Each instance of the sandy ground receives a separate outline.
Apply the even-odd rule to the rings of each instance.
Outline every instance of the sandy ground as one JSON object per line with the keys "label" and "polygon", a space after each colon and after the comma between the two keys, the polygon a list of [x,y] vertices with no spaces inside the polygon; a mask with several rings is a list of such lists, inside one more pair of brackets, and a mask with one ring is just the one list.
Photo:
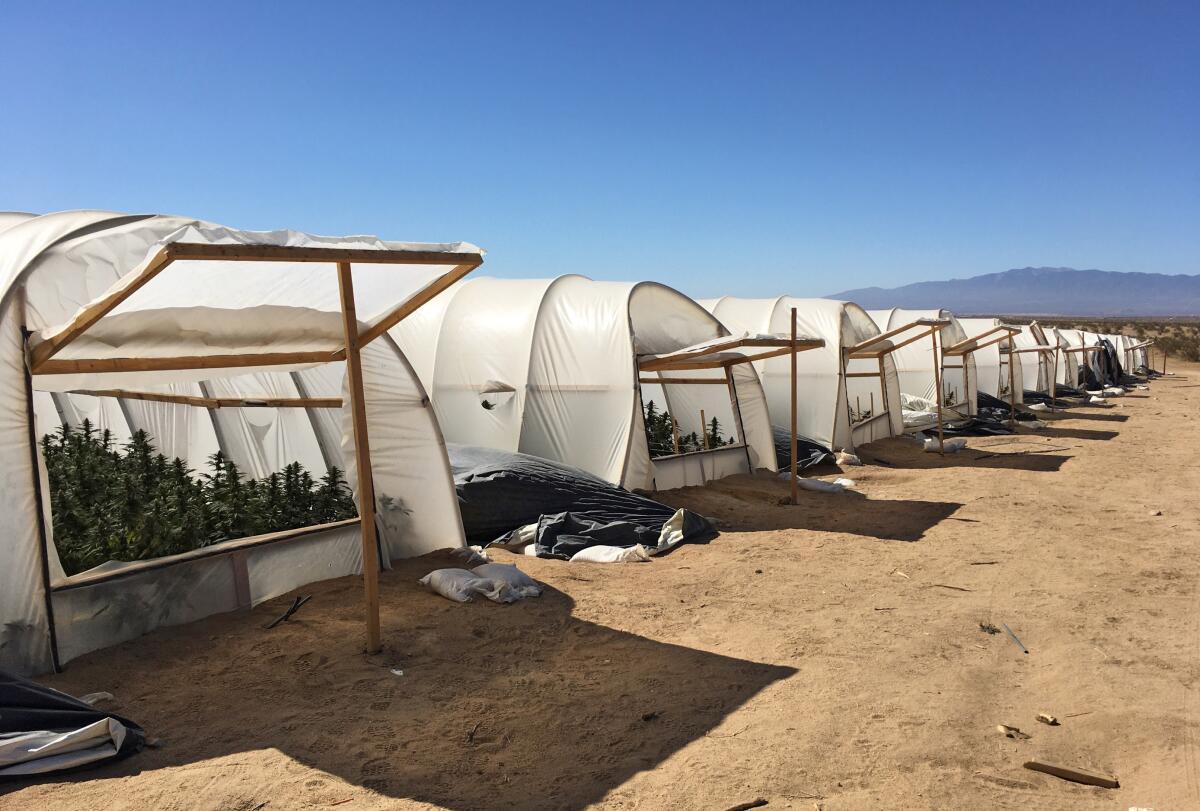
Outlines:
{"label": "sandy ground", "polygon": [[[263,630],[291,598],[149,636],[78,660],[47,683],[71,692],[113,691],[116,710],[139,720],[162,744],[124,762],[49,783],[0,786],[0,807],[14,809],[524,808],[726,808],[762,797],[772,808],[1200,808],[1200,615],[1197,611],[1200,367],[1172,366],[1178,374],[1102,408],[1072,410],[1040,434],[970,440],[971,451],[942,460],[898,439],[877,444],[863,452],[880,463],[850,470],[860,492],[839,496],[803,493],[801,507],[787,507],[785,483],[746,477],[668,494],[666,500],[715,516],[725,532],[709,545],[686,547],[648,564],[605,566],[520,559],[521,566],[552,587],[545,598],[511,606],[452,603],[422,591],[414,581],[441,561],[413,560],[383,577],[385,652],[362,656],[359,584],[348,578],[302,589],[315,597],[291,622]],[[1119,790],[1084,787],[1021,768],[1032,757],[1117,775]],[[1008,625],[1030,649],[1026,656],[1005,633],[985,634],[979,624]],[[1033,737],[1014,741],[995,731],[998,723],[1019,727]],[[1062,719],[1058,728],[1034,720],[1043,710]]]}

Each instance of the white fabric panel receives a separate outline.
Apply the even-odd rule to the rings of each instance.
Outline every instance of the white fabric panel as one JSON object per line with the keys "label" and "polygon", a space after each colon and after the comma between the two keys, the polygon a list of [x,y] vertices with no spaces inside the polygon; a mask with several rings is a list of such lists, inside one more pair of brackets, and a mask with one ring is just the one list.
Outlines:
{"label": "white fabric panel", "polygon": [[[192,470],[204,473],[211,472],[209,458],[219,450],[220,445],[208,410],[181,404],[126,399],[119,402],[127,418],[130,431],[142,430],[147,433],[158,452],[170,458],[182,458]],[[195,382],[160,385],[157,390],[187,396],[204,396],[201,389]],[[112,398],[103,398],[112,404]]]}
{"label": "white fabric panel", "polygon": [[[976,386],[978,391],[1007,400],[1009,396],[1008,391],[1007,366],[1001,363],[1001,343],[994,343],[972,353],[977,374]],[[960,318],[958,321],[968,338],[975,338],[1001,325],[1000,319],[992,318]],[[985,343],[999,337],[999,332],[982,339]],[[1001,378],[1002,365],[1004,374],[1003,382]]]}
{"label": "white fabric panel", "polygon": [[[635,394],[633,425],[625,475],[620,485],[630,490],[651,490],[655,488],[653,467],[646,432],[643,402]],[[655,401],[657,405],[663,405],[665,401],[661,398]]]}
{"label": "white fabric panel", "polygon": [[128,729],[110,716],[76,729],[65,732],[44,730],[18,733],[0,738],[0,778],[47,773],[75,768],[115,756],[123,743]]}
{"label": "white fabric panel", "polygon": [[[457,288],[438,334],[432,398],[447,441],[513,451],[521,449],[522,422],[527,401],[531,349],[539,309],[549,288],[563,280],[521,280],[475,279]],[[492,409],[483,408],[485,385],[497,383],[512,388],[512,393],[489,393],[486,398]]]}
{"label": "white fabric panel", "polygon": [[534,332],[529,365],[528,394],[521,434],[520,451],[577,467],[618,485],[624,480],[626,456],[631,445],[636,371],[629,317],[630,285],[617,283],[596,282],[580,277],[564,277],[546,291]]}
{"label": "white fabric panel", "polygon": [[774,472],[778,470],[771,420],[766,395],[758,374],[751,364],[740,364],[732,368],[734,382],[744,434],[743,439],[746,445],[752,469],[764,469]]}
{"label": "white fabric panel", "polygon": [[[217,613],[235,610],[238,606],[233,565],[228,555],[216,555],[139,573],[85,587],[55,593],[53,599],[60,660],[66,662],[86,653],[136,638],[159,627],[183,624]],[[109,564],[106,568],[119,569],[123,564]]]}
{"label": "white fabric panel", "polygon": [[30,444],[30,421],[34,418],[27,407],[24,368],[24,356],[19,314],[15,312],[14,299],[10,297],[0,302],[0,496],[3,500],[0,510],[0,668],[29,675],[50,669],[49,630],[44,602],[36,501]]}
{"label": "white fabric panel", "polygon": [[731,447],[713,451],[693,453],[657,459],[653,461],[656,489],[661,490],[690,486],[702,486],[711,481],[733,475],[750,472],[744,448]]}
{"label": "white fabric panel", "polygon": [[[322,248],[395,249],[480,252],[467,243],[441,244],[385,242],[373,237],[317,237],[292,231],[244,232],[178,217],[156,216],[64,241],[29,264],[29,296],[31,329],[52,330],[69,321],[84,305],[135,280],[136,273],[165,245],[174,242],[318,247]],[[173,264],[118,307],[113,314],[152,309],[207,307],[227,309],[256,308],[267,301],[273,305],[339,312],[338,282],[331,266],[322,263],[186,261]],[[355,273],[356,308],[360,319],[368,322],[394,308],[446,271],[450,266],[359,266]],[[37,222],[36,220],[10,228],[6,235]],[[40,267],[53,266],[53,274],[39,274]]]}
{"label": "white fabric panel", "polygon": [[56,413],[56,418],[48,422],[43,420],[42,412],[38,414],[39,436],[56,431],[63,420],[73,428],[78,428],[86,418],[99,431],[107,430],[111,433],[114,445],[120,447],[129,441],[131,433],[128,419],[120,404],[111,398],[100,398],[86,395],[37,391],[36,395],[50,399]]}
{"label": "white fabric panel", "polygon": [[37,215],[21,212],[0,211],[0,233],[12,226],[36,217]]}
{"label": "white fabric panel", "polygon": [[257,604],[284,594],[306,584],[361,573],[362,554],[361,533],[357,524],[346,528],[318,533],[290,541],[260,546],[248,550],[246,563],[252,603]]}
{"label": "white fabric panel", "polygon": [[[385,566],[392,560],[416,556],[447,547],[462,547],[465,541],[444,441],[425,391],[393,342],[385,336],[362,348],[361,357],[377,522]],[[347,466],[346,477],[360,505],[349,388],[344,391],[342,452]]]}
{"label": "white fabric panel", "polygon": [[[278,408],[260,407],[256,408],[221,408],[209,412],[216,426],[224,452],[250,478],[262,478],[279,471],[292,462],[299,462],[318,479],[327,467],[307,409],[290,407]],[[285,373],[263,373],[232,378],[214,378],[202,385],[207,397],[265,397],[293,398],[302,396],[290,374]],[[337,414],[340,409],[313,409]],[[201,415],[205,410],[192,409]]]}
{"label": "white fabric panel", "polygon": [[[333,409],[307,409],[306,414],[314,430],[314,439],[317,443],[327,468],[336,467],[344,472],[347,468],[342,452],[342,413]],[[336,362],[296,371],[290,373],[297,390],[306,397],[341,396],[344,386],[345,362]]]}

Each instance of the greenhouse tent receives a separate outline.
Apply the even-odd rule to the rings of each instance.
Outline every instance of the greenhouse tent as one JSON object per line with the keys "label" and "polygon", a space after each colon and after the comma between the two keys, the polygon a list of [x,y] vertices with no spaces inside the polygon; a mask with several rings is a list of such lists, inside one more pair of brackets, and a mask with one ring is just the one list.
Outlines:
{"label": "greenhouse tent", "polygon": [[[25,674],[46,671],[69,659],[151,630],[258,603],[306,583],[363,571],[367,602],[367,649],[378,646],[376,564],[459,543],[463,537],[444,443],[420,382],[385,332],[419,306],[482,262],[482,251],[468,244],[387,243],[372,237],[317,237],[291,231],[247,232],[177,216],[71,211],[24,219],[0,231],[0,398],[0,451],[3,455],[0,519],[0,667]],[[70,410],[94,408],[98,402],[111,404],[113,421],[166,436],[193,466],[215,444],[233,455],[255,456],[263,471],[304,456],[345,466],[363,518],[223,542],[167,558],[108,564],[69,576],[62,569],[52,535],[37,437]]]}
{"label": "greenhouse tent", "polygon": [[[717,369],[640,375],[639,358],[669,353],[731,335],[712,315],[681,293],[657,283],[600,282],[573,274],[552,279],[526,280],[475,278],[462,282],[391,331],[428,390],[443,431],[450,442],[519,452],[570,465],[628,489],[669,489],[763,468],[776,470],[774,445],[763,392],[754,369],[744,362]],[[643,411],[652,400],[659,415],[665,408],[678,423],[676,438],[705,434],[702,424],[716,418],[734,444],[678,453],[672,448],[652,458]],[[706,379],[714,385],[664,384],[671,379]]]}
{"label": "greenhouse tent", "polygon": [[[970,338],[958,320],[948,310],[913,310],[894,308],[867,311],[881,331],[886,332],[921,319],[948,321],[938,335],[936,351],[930,342],[918,341],[895,351],[894,356],[902,394],[933,402],[941,401],[941,406],[964,418],[977,414],[977,375],[972,352],[956,357],[945,356],[942,350],[966,341]],[[939,375],[941,386],[941,397],[937,396]]]}
{"label": "greenhouse tent", "polygon": [[[785,334],[790,328],[790,311],[795,307],[799,333],[824,339],[824,347],[798,355],[798,434],[833,450],[854,451],[856,446],[903,433],[898,377],[890,352],[875,358],[851,358],[854,348],[880,335],[880,330],[861,307],[853,303],[822,299],[806,299],[783,296],[767,299],[745,299],[728,296],[699,302],[730,330],[754,333]],[[756,362],[774,424],[784,427],[788,419],[791,393],[789,359],[783,356]]]}
{"label": "greenhouse tent", "polygon": [[977,391],[1005,401],[1019,403],[1023,402],[1021,382],[1023,378],[1019,360],[1011,371],[1008,364],[1014,356],[1015,345],[1020,343],[1019,328],[1006,325],[999,318],[958,318],[958,322],[968,337],[968,346],[973,346],[969,353],[975,362]]}
{"label": "greenhouse tent", "polygon": [[1016,368],[1020,370],[1020,390],[1052,394],[1060,356],[1054,337],[1048,335],[1043,327],[1036,322],[1020,327],[1021,332],[1014,337],[1015,350],[1018,360]]}

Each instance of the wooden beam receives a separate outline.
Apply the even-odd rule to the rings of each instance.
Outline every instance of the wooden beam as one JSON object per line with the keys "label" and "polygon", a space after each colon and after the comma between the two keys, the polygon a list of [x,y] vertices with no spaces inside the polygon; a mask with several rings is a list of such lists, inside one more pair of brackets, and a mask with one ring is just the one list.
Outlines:
{"label": "wooden beam", "polygon": [[663,378],[639,378],[639,383],[644,384],[673,385],[698,385],[702,384],[717,385],[727,385],[726,378]]}
{"label": "wooden beam", "polygon": [[942,386],[941,369],[941,361],[938,343],[938,330],[931,330],[929,334],[932,341],[932,353],[935,382],[935,388],[937,399],[936,406],[939,447],[939,453],[944,457],[943,407],[944,393]]}
{"label": "wooden beam", "polygon": [[375,323],[360,333],[359,342],[360,346],[364,346],[379,337],[430,300],[442,292],[479,266],[478,262],[473,264],[466,263],[457,266],[450,271],[440,276],[413,296],[391,311],[376,319]]}
{"label": "wooden beam", "polygon": [[792,505],[798,504],[798,458],[797,441],[798,419],[798,394],[797,389],[798,381],[796,344],[797,334],[797,308],[792,307],[790,311],[791,342],[790,353],[790,381],[791,385],[790,416],[790,491]]}
{"label": "wooden beam", "polygon": [[111,581],[204,558],[228,554],[270,544],[301,539],[319,533],[352,526],[360,521],[359,517],[226,541],[165,557],[129,562],[117,569],[82,573],[68,577],[66,581],[50,589],[55,593],[63,592]]}
{"label": "wooden beam", "polygon": [[173,261],[168,249],[162,249],[127,281],[123,278],[117,288],[104,297],[87,306],[68,324],[56,333],[46,337],[31,350],[30,367],[33,374],[41,374],[42,365],[159,274]]}
{"label": "wooden beam", "polygon": [[476,268],[484,261],[480,253],[465,252],[403,250],[385,250],[265,245],[188,243],[178,242],[167,246],[165,250],[173,260],[205,260],[343,264],[348,263],[372,264],[431,265],[469,265]]}
{"label": "wooden beam", "polygon": [[882,377],[882,371],[876,371],[874,372],[846,372],[844,377],[851,378]]}
{"label": "wooden beam", "polygon": [[73,390],[67,393],[92,396],[144,401],[171,403],[210,409],[263,407],[280,408],[341,408],[343,400],[339,397],[311,397],[283,398],[271,396],[232,398],[217,398],[167,393],[134,391],[118,389],[105,389],[101,390]]}
{"label": "wooden beam", "polygon": [[[916,327],[925,327],[934,331],[941,330],[950,323],[947,319],[917,319],[917,320],[872,337],[847,349],[852,356],[857,352],[865,349]],[[928,332],[922,332],[916,338],[923,338]]]}
{"label": "wooden beam", "polygon": [[87,359],[48,359],[32,370],[35,375],[171,371],[207,369],[224,369],[328,363],[345,359],[347,353],[342,349],[333,351],[288,352],[166,357],[130,357]]}
{"label": "wooden beam", "polygon": [[375,521],[375,499],[359,345],[358,321],[356,316],[351,265],[347,262],[339,262],[337,268],[346,350],[346,368],[354,437],[361,526],[363,579],[366,616],[366,652],[373,655],[381,650],[378,577],[379,567]]}
{"label": "wooden beam", "polygon": [[[789,353],[793,344],[799,352],[822,347],[826,344],[824,339],[798,339],[794,342],[783,338],[733,338],[728,340],[714,343],[699,349],[662,356],[653,356],[638,362],[638,366],[640,371],[658,371],[679,369],[718,368]],[[774,348],[778,351],[769,352],[728,360],[704,361],[714,365],[698,366],[684,365],[726,352],[735,351],[745,347],[763,347]]]}

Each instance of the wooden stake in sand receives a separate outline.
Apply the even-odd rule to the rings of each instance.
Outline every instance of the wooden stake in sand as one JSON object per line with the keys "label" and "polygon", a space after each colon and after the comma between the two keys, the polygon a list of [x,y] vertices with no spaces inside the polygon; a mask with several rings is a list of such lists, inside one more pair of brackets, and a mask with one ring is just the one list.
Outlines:
{"label": "wooden stake in sand", "polygon": [[791,328],[790,375],[791,392],[790,409],[790,443],[791,447],[790,462],[791,504],[798,505],[798,455],[797,446],[798,400],[797,383],[798,379],[796,342],[797,338],[797,308],[793,307],[790,312]]}
{"label": "wooden stake in sand", "polygon": [[1025,768],[1049,774],[1069,781],[1106,788],[1119,788],[1120,784],[1116,778],[1087,772],[1082,770],[1050,764],[1038,761],[1029,761],[1023,764]]}

